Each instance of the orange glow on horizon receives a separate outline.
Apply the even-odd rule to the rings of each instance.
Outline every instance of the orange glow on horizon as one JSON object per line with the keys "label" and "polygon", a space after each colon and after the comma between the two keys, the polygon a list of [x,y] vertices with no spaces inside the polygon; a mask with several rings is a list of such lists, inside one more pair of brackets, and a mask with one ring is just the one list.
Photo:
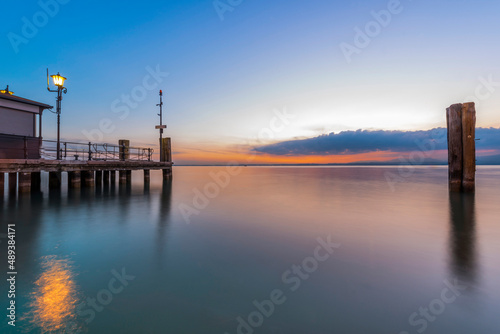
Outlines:
{"label": "orange glow on horizon", "polygon": [[[241,165],[250,164],[344,164],[374,162],[386,162],[401,161],[401,165],[408,161],[410,154],[415,153],[416,159],[422,156],[429,159],[440,160],[447,160],[447,150],[423,152],[419,151],[411,152],[400,152],[382,151],[354,154],[332,155],[325,155],[283,156],[255,153],[247,149],[235,149],[218,147],[212,148],[182,148],[178,152],[174,152],[173,160],[178,164],[226,164],[230,162],[236,162]],[[486,152],[478,152],[478,154],[485,155]]]}

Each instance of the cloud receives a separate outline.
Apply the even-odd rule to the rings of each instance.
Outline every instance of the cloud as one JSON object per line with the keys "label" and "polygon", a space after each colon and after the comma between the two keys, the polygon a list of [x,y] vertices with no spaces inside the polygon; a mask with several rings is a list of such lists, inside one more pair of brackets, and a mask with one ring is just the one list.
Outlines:
{"label": "cloud", "polygon": [[[378,151],[405,152],[417,150],[447,150],[447,130],[444,128],[435,128],[435,129],[423,131],[386,131],[382,130],[374,131],[365,130],[349,131],[343,131],[337,134],[333,133],[312,138],[286,141],[253,148],[256,152],[279,156],[336,155],[358,154]],[[500,129],[494,128],[476,128],[476,138],[480,139],[477,143],[477,150],[500,150]]]}

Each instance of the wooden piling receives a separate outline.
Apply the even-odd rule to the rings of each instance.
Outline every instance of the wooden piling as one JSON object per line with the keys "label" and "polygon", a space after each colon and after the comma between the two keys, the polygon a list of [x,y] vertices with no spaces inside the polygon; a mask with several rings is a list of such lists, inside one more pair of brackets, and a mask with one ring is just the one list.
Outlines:
{"label": "wooden piling", "polygon": [[69,172],[68,173],[68,187],[73,189],[78,188],[82,187],[81,186],[82,181],[81,180],[81,172],[79,171],[71,171]]}
{"label": "wooden piling", "polygon": [[11,195],[15,195],[17,190],[17,173],[9,173],[9,179],[8,186],[9,194]]}
{"label": "wooden piling", "polygon": [[61,185],[61,172],[49,172],[49,189],[60,189]]}
{"label": "wooden piling", "polygon": [[161,161],[166,162],[170,162],[172,161],[171,144],[171,138],[166,137],[168,138],[162,138],[162,144]]}
{"label": "wooden piling", "polygon": [[170,168],[166,169],[163,169],[162,172],[163,176],[163,180],[170,180],[172,177],[172,169]]}
{"label": "wooden piling", "polygon": [[0,172],[0,197],[1,199],[4,195],[5,185],[5,174],[2,172]]}
{"label": "wooden piling", "polygon": [[447,109],[448,144],[449,181],[449,187],[451,191],[460,191],[462,186],[463,162],[462,125],[462,104],[454,104]]}
{"label": "wooden piling", "polygon": [[110,173],[110,180],[111,186],[115,186],[116,184],[116,170],[111,170]]}
{"label": "wooden piling", "polygon": [[102,187],[103,175],[103,171],[99,170],[95,171],[95,180],[96,186],[100,187],[101,185]]}
{"label": "wooden piling", "polygon": [[130,157],[129,146],[130,148],[130,140],[125,140],[121,139],[123,140],[119,140],[119,153],[120,159],[121,161],[125,161],[129,159]]}
{"label": "wooden piling", "polygon": [[127,171],[125,170],[120,170],[119,173],[119,184],[126,184],[127,182]]}
{"label": "wooden piling", "polygon": [[31,173],[20,172],[19,175],[18,188],[19,186],[19,193],[29,193],[31,190]]}
{"label": "wooden piling", "polygon": [[448,146],[449,182],[449,188],[451,192],[464,191],[469,192],[475,190],[475,172],[476,168],[475,135],[476,113],[474,103],[466,103],[464,104],[454,104],[447,109]]}
{"label": "wooden piling", "polygon": [[32,172],[31,175],[31,191],[36,192],[41,190],[41,172]]}
{"label": "wooden piling", "polygon": [[95,180],[94,171],[82,171],[82,180],[85,187],[94,187],[95,185]]}
{"label": "wooden piling", "polygon": [[150,170],[146,169],[144,169],[144,183],[149,183],[150,181]]}
{"label": "wooden piling", "polygon": [[476,115],[475,104],[473,103],[464,103],[462,109],[462,131],[463,153],[463,179],[462,183],[463,191],[468,192],[473,192],[475,189],[476,158],[475,137]]}
{"label": "wooden piling", "polygon": [[108,170],[104,170],[103,173],[103,182],[104,186],[109,186],[110,182],[110,171]]}

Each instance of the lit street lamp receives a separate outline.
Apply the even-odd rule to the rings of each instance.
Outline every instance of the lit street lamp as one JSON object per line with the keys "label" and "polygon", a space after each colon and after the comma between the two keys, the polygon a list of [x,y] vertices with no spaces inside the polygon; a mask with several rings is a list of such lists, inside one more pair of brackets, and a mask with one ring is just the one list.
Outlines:
{"label": "lit street lamp", "polygon": [[56,111],[57,117],[57,160],[61,160],[60,139],[60,119],[61,109],[62,93],[66,94],[67,90],[64,86],[64,81],[67,79],[59,74],[55,75],[51,75],[54,84],[57,88],[57,90],[50,90],[48,70],[47,68],[47,89],[51,92],[57,92],[57,107]]}

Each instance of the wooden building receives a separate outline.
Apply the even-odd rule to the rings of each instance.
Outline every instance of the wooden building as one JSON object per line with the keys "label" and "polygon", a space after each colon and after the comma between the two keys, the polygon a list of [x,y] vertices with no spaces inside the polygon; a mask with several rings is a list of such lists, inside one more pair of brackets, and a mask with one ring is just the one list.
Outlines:
{"label": "wooden building", "polygon": [[14,95],[9,90],[7,85],[7,89],[0,91],[0,159],[40,159],[40,150],[42,138],[42,114],[45,109],[51,109],[52,106],[20,97]]}

